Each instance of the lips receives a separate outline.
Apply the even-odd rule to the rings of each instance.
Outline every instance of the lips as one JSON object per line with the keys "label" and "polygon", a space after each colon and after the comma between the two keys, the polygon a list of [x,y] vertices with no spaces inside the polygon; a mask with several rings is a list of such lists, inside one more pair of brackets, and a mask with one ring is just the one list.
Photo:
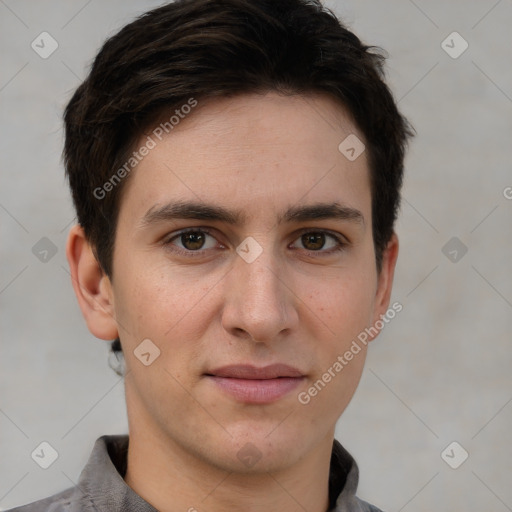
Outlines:
{"label": "lips", "polygon": [[204,375],[221,391],[237,401],[249,404],[264,404],[274,402],[288,394],[302,382],[305,376],[301,371],[288,365],[278,363],[260,368],[249,365],[234,365],[226,366],[210,371]]}
{"label": "lips", "polygon": [[283,377],[302,377],[305,375],[297,369],[287,365],[279,363],[260,368],[249,365],[232,365],[219,368],[208,373],[208,375],[230,378],[247,379],[261,380],[272,379]]}

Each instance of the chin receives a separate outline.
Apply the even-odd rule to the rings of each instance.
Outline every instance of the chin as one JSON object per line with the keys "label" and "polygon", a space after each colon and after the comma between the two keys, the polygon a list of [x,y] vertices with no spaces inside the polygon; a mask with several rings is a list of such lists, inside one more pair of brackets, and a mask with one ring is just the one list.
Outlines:
{"label": "chin", "polygon": [[[290,466],[301,458],[302,451],[306,449],[308,444],[304,442],[306,436],[295,431],[291,432],[289,427],[285,430],[283,425],[279,426],[275,422],[270,428],[266,423],[264,427],[242,428],[238,427],[235,432],[228,428],[233,437],[225,440],[228,442],[223,446],[219,445],[221,449],[219,454],[224,460],[228,470],[239,473],[262,473],[275,472]],[[282,432],[278,432],[279,428],[283,428]]]}

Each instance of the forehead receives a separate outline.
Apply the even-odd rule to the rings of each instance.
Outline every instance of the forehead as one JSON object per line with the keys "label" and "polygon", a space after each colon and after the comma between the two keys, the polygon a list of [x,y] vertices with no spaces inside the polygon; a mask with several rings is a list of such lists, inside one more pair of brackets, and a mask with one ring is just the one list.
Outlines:
{"label": "forehead", "polygon": [[283,96],[276,93],[248,95],[199,102],[191,112],[187,109],[166,124],[165,118],[141,137],[135,150],[146,145],[151,148],[133,169],[123,195],[120,214],[128,213],[132,220],[143,217],[149,209],[174,201],[192,200],[197,203],[232,205],[234,209],[247,211],[246,219],[267,212],[277,214],[283,211],[283,206],[302,203],[335,202],[364,211],[370,207],[370,182],[365,151],[352,161],[343,153],[344,141],[358,140],[363,145],[364,137],[343,107],[333,100],[322,96]]}

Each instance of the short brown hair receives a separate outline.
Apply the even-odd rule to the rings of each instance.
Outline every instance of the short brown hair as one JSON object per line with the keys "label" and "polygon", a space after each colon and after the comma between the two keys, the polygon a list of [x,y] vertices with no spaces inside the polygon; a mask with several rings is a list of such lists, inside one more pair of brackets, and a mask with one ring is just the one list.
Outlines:
{"label": "short brown hair", "polygon": [[193,99],[199,101],[206,98],[273,91],[285,94],[319,93],[328,95],[347,107],[364,136],[369,158],[371,178],[373,236],[377,267],[380,271],[382,254],[392,234],[399,206],[405,148],[412,131],[407,121],[400,113],[384,80],[382,50],[365,45],[317,0],[178,0],[144,14],[106,41],[95,59],[89,74],[73,95],[65,111],[65,137],[64,160],[78,218],[104,272],[113,277],[112,258],[117,220],[123,188],[129,178],[122,169],[145,129],[165,112],[171,112]]}

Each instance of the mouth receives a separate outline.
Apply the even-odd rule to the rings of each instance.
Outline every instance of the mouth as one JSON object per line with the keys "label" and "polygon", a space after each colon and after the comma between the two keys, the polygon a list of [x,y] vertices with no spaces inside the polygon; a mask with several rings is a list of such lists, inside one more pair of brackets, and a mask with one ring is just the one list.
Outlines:
{"label": "mouth", "polygon": [[258,368],[251,365],[232,365],[219,368],[205,374],[208,379],[224,393],[240,402],[248,404],[263,404],[275,402],[294,390],[305,379],[305,375],[300,370],[284,364],[274,364],[269,366]]}

